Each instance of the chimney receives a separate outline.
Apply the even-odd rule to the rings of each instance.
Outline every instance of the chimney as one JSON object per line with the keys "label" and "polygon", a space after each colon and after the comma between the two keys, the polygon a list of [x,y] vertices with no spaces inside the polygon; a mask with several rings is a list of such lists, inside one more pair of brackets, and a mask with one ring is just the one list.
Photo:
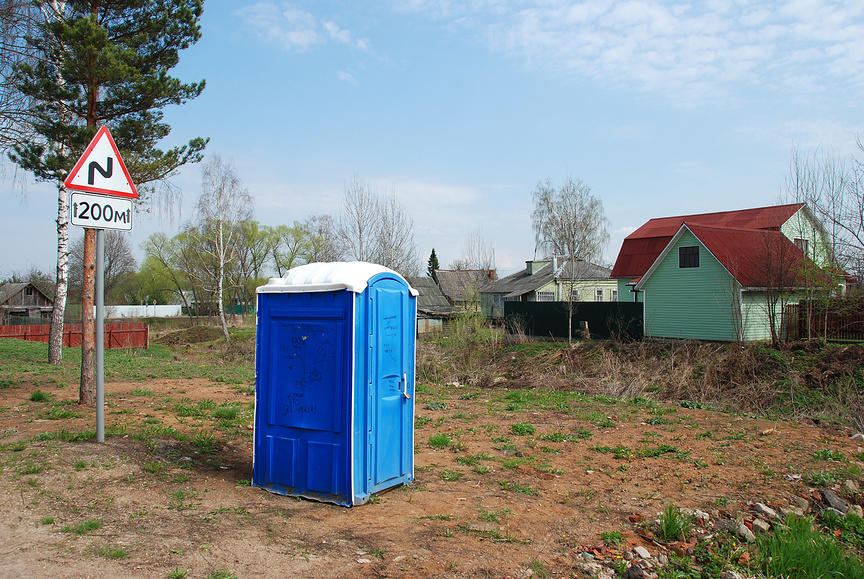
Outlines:
{"label": "chimney", "polygon": [[488,271],[488,275],[489,279],[493,281],[496,280],[496,271],[495,269],[491,269]]}

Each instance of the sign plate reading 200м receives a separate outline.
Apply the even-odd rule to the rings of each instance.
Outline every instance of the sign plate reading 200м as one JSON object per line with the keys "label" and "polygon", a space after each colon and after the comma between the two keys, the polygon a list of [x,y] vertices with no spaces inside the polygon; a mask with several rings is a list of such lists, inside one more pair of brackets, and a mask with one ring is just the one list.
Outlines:
{"label": "sign plate reading 200\u043c", "polygon": [[107,127],[101,127],[64,182],[67,189],[74,190],[71,196],[71,211],[70,222],[74,225],[98,229],[109,229],[132,230],[132,199],[137,198],[138,194]]}

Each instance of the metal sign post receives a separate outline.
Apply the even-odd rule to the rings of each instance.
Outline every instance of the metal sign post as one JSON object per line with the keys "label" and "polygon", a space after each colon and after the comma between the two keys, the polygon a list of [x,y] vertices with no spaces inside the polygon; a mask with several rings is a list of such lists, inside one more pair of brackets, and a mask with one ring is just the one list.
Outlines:
{"label": "metal sign post", "polygon": [[105,441],[104,424],[104,243],[105,229],[96,229],[95,284],[95,376],[96,398],[96,440],[100,443]]}
{"label": "metal sign post", "polygon": [[105,441],[104,422],[104,242],[105,229],[132,230],[132,201],[139,195],[107,127],[103,127],[98,130],[83,154],[64,181],[65,187],[72,191],[72,210],[70,214],[70,224],[96,229],[95,286],[95,355],[96,440],[101,443]]}

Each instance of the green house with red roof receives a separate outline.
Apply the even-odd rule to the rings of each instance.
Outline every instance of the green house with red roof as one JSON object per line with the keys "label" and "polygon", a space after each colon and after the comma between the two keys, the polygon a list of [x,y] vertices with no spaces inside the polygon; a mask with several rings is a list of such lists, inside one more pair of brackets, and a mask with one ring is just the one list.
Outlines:
{"label": "green house with red roof", "polygon": [[644,333],[646,337],[731,341],[771,339],[771,324],[779,333],[783,306],[820,292],[841,291],[843,285],[819,268],[831,262],[825,229],[805,203],[797,203],[761,208],[651,219],[625,239],[611,274],[618,282],[618,300],[644,302]]}

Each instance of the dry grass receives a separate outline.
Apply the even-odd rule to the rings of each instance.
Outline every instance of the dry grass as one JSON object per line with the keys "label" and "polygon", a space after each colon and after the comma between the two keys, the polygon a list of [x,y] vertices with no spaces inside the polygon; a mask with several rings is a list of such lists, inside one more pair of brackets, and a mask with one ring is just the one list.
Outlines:
{"label": "dry grass", "polygon": [[534,384],[541,387],[628,398],[639,396],[670,400],[684,400],[747,412],[811,418],[817,421],[832,420],[832,415],[839,416],[841,422],[862,428],[864,404],[864,345],[843,346],[812,343],[791,344],[779,351],[760,344],[722,344],[684,341],[670,342],[647,341],[628,343],[605,341],[578,342],[569,347],[566,343],[508,341],[500,337],[496,340],[484,339],[482,331],[471,335],[420,341],[418,349],[418,375],[421,379],[439,383],[456,382],[481,387],[497,386],[524,387]]}

